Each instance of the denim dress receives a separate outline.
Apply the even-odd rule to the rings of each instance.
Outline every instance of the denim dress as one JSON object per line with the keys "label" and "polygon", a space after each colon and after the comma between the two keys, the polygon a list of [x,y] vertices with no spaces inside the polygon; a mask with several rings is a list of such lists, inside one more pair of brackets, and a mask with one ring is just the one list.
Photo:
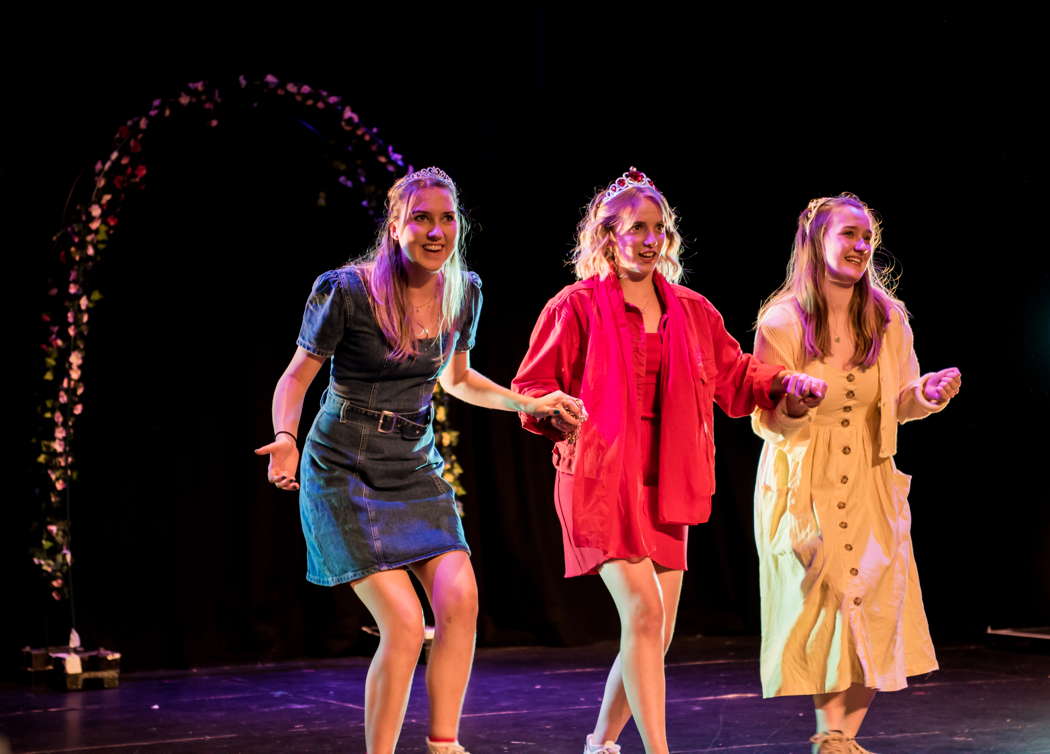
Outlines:
{"label": "denim dress", "polygon": [[315,282],[306,306],[297,345],[316,355],[331,358],[330,382],[304,445],[301,462],[300,515],[307,548],[307,581],[327,586],[353,581],[383,570],[394,569],[453,550],[468,550],[451,486],[442,477],[444,462],[435,445],[430,415],[416,418],[423,424],[409,440],[378,417],[382,411],[411,416],[429,408],[436,380],[449,361],[436,361],[452,337],[452,351],[465,351],[473,347],[482,298],[480,279],[471,272],[463,314],[451,332],[420,342],[421,354],[404,361],[390,360],[390,349],[373,314],[365,286],[356,267],[349,266],[323,273]]}

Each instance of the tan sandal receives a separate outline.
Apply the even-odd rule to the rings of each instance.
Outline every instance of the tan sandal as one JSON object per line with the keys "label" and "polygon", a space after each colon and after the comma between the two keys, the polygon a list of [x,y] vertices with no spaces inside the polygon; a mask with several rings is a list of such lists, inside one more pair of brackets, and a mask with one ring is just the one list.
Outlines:
{"label": "tan sandal", "polygon": [[847,738],[843,732],[838,730],[832,730],[819,733],[810,738],[810,741],[813,745],[812,750],[812,754],[853,754],[855,750],[852,749],[850,743],[852,739]]}
{"label": "tan sandal", "polygon": [[852,754],[876,754],[868,750],[860,745],[855,738],[848,738],[847,741],[849,745],[848,751]]}
{"label": "tan sandal", "polygon": [[432,742],[428,737],[426,741],[428,754],[470,754],[459,742]]}

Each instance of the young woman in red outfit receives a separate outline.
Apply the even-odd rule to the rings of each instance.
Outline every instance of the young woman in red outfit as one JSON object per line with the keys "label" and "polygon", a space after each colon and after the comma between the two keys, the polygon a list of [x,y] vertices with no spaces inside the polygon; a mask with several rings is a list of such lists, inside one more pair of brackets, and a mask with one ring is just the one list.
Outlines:
{"label": "young woman in red outfit", "polygon": [[558,390],[580,398],[579,417],[589,420],[574,426],[561,416],[543,419],[522,415],[524,428],[555,440],[554,460],[557,470],[555,505],[562,525],[567,577],[598,573],[612,596],[621,619],[621,649],[610,671],[596,727],[587,740],[585,754],[611,754],[620,750],[615,741],[633,714],[647,753],[666,754],[664,656],[672,635],[686,562],[687,526],[708,520],[714,483],[713,402],[730,416],[745,417],[757,406],[772,408],[785,391],[815,406],[825,390],[822,381],[763,363],[744,353],[725,329],[722,318],[706,298],[676,283],[684,272],[679,260],[681,242],[673,210],[648,177],[633,168],[593,198],[581,223],[573,259],[578,282],[565,288],[546,305],[533,331],[528,352],[513,383],[516,390],[532,397]]}

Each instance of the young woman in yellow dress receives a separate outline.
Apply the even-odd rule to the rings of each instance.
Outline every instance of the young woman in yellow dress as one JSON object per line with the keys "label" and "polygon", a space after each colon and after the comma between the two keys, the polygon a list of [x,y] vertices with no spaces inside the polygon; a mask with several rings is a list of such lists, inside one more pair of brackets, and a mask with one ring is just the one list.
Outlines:
{"label": "young woman in yellow dress", "polygon": [[824,401],[812,410],[787,394],[774,409],[758,408],[753,413],[753,429],[765,440],[755,490],[755,530],[759,557],[762,605],[761,672],[764,696],[812,695],[816,714],[815,752],[865,752],[854,739],[877,690],[892,691],[906,687],[906,678],[938,668],[923,607],[910,536],[909,481],[894,465],[897,425],[942,410],[961,387],[961,375],[955,367],[920,376],[907,312],[871,261],[879,245],[879,224],[870,209],[854,195],[844,194],[812,200],[799,218],[787,279],[760,310],[754,352],[759,359],[822,378],[829,386]]}

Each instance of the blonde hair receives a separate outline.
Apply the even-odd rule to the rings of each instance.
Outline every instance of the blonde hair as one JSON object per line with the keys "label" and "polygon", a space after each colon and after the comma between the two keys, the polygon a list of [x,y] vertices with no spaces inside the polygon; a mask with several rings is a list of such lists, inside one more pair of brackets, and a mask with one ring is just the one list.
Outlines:
{"label": "blonde hair", "polygon": [[793,303],[802,321],[804,336],[803,345],[806,358],[824,358],[829,354],[831,338],[827,303],[822,286],[826,273],[824,237],[834,209],[845,205],[865,212],[871,225],[872,235],[870,243],[872,258],[863,276],[854,284],[847,315],[856,342],[851,363],[868,368],[876,364],[885,331],[895,309],[905,318],[909,314],[903,303],[893,295],[897,280],[892,274],[892,262],[882,266],[876,264],[875,253],[881,249],[881,224],[875,213],[858,197],[848,192],[834,197],[822,197],[811,201],[799,216],[797,229],[784,283],[763,303],[758,316],[759,323],[768,310],[784,301]]}
{"label": "blonde hair", "polygon": [[[385,216],[379,228],[376,244],[368,253],[350,263],[361,271],[375,318],[392,350],[388,359],[402,361],[417,356],[420,350],[406,298],[407,277],[406,264],[398,243],[391,232],[391,225],[402,225],[408,217],[412,199],[421,189],[434,187],[449,191],[456,214],[457,235],[452,253],[444,265],[438,281],[441,300],[438,330],[443,336],[461,323],[469,282],[469,275],[463,259],[465,240],[469,227],[460,205],[456,186],[446,174],[436,169],[426,169],[401,177],[387,192]],[[452,344],[449,337],[437,361],[445,361]]]}
{"label": "blonde hair", "polygon": [[677,229],[677,217],[664,196],[655,188],[648,186],[632,186],[623,190],[607,201],[605,199],[606,189],[601,189],[590,202],[578,226],[577,243],[571,255],[571,260],[577,279],[582,280],[595,276],[603,279],[610,273],[619,274],[614,237],[637,213],[642,201],[649,200],[655,203],[660,210],[665,228],[666,239],[655,267],[664,278],[673,283],[679,282],[685,271],[679,260],[682,246],[681,237]]}

